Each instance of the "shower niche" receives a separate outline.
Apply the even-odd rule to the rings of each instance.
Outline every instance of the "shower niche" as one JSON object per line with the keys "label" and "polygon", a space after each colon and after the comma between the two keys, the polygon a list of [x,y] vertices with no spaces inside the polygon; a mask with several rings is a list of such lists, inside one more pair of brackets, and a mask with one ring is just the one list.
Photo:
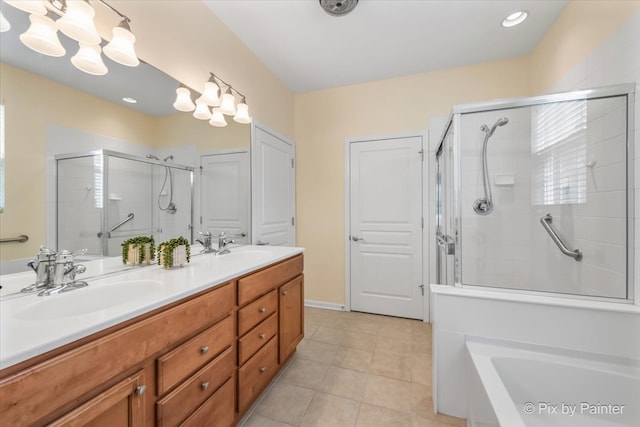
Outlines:
{"label": "shower niche", "polygon": [[153,236],[158,243],[182,235],[192,242],[193,198],[193,168],[174,164],[171,158],[160,160],[151,156],[144,158],[108,150],[100,150],[84,153],[65,154],[56,156],[56,190],[57,194],[56,229],[57,249],[75,250],[87,248],[87,255],[104,256],[119,256],[121,252],[121,243],[131,237],[141,235]]}
{"label": "shower niche", "polygon": [[454,107],[436,154],[436,260],[438,283],[459,286],[477,286],[572,295],[594,298],[633,300],[634,198],[633,184],[634,84],[458,106]]}

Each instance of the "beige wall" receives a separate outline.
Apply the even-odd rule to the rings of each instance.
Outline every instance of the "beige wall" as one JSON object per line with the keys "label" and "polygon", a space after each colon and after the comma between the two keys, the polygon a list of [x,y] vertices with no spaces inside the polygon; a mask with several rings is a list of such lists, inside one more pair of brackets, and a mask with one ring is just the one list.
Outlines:
{"label": "beige wall", "polygon": [[195,120],[190,113],[185,114],[176,114],[169,116],[154,118],[154,132],[155,138],[153,146],[156,148],[180,145],[194,145],[199,153],[203,153],[232,148],[244,147],[248,149],[250,145],[251,126],[246,124],[240,124],[232,120],[227,120],[227,127],[214,128],[205,120]]}
{"label": "beige wall", "polygon": [[430,117],[447,115],[455,104],[538,94],[547,90],[568,71],[582,60],[636,11],[640,8],[640,2],[622,1],[572,1],[531,54],[523,57],[346,87],[296,95],[295,100],[295,134],[297,157],[297,228],[298,244],[306,248],[305,261],[305,290],[307,299],[344,304],[345,288],[344,241],[345,237],[344,210],[344,138],[422,130],[426,129]]}
{"label": "beige wall", "polygon": [[431,116],[446,116],[454,104],[473,102],[500,97],[523,96],[529,93],[529,58],[523,57],[363,84],[297,95],[295,105],[295,135],[297,160],[296,195],[298,245],[305,247],[305,298],[324,302],[343,303],[345,294],[344,279],[345,266],[344,241],[345,235],[344,212],[344,139],[351,137],[426,130]]}
{"label": "beige wall", "polygon": [[[634,14],[640,12],[640,1],[611,1],[574,1],[570,2],[551,28],[538,44],[531,55],[532,92],[536,94],[546,92],[573,67],[583,61],[588,55],[592,51]],[[638,52],[630,52],[629,55],[638,55]]]}

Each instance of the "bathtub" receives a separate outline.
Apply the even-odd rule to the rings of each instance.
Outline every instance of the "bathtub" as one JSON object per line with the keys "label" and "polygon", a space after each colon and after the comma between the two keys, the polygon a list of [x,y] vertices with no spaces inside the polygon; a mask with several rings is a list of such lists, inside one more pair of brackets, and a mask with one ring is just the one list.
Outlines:
{"label": "bathtub", "polygon": [[471,363],[468,371],[470,388],[468,419],[470,426],[535,427],[559,426],[568,427],[597,427],[640,426],[640,360],[589,353],[482,339],[468,338],[466,346]]}

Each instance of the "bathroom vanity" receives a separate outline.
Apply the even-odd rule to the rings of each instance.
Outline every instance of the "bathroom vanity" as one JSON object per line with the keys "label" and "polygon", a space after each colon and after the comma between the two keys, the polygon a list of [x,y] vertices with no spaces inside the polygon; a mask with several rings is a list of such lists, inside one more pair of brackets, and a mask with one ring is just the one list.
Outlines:
{"label": "bathroom vanity", "polygon": [[[158,266],[135,268],[91,283],[88,288],[49,297],[25,296],[9,297],[3,281],[0,389],[0,420],[7,425],[176,426],[227,426],[236,424],[293,353],[303,336],[303,257],[301,248],[265,248],[246,246],[219,257],[210,254],[194,257],[190,265],[181,269],[164,270]],[[92,300],[95,309],[88,312],[79,307],[80,297],[103,299],[105,307]],[[150,290],[154,285],[160,288],[147,291],[148,298],[128,291],[138,285]],[[99,298],[109,290],[120,291],[124,300],[113,303],[118,298]],[[52,309],[54,303],[62,305],[62,309]]]}

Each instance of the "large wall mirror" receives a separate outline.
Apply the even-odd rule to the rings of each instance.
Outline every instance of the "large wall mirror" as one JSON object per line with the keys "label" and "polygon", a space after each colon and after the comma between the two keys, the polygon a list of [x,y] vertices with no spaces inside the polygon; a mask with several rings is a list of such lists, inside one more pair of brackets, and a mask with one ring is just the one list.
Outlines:
{"label": "large wall mirror", "polygon": [[[105,76],[93,76],[77,70],[70,61],[78,46],[61,33],[60,39],[67,52],[65,56],[55,58],[39,54],[25,47],[18,38],[29,27],[28,15],[4,4],[1,11],[11,24],[11,29],[0,37],[0,98],[4,107],[5,127],[5,205],[0,217],[3,239],[28,234],[29,240],[24,243],[3,243],[0,247],[0,261],[31,258],[42,244],[59,250],[87,248],[96,255],[118,255],[120,241],[131,236],[152,233],[160,241],[181,235],[195,239],[201,231],[228,231],[238,242],[248,242],[250,225],[249,158],[251,126],[228,119],[226,127],[218,128],[172,108],[179,82],[146,63],[131,69],[102,57],[109,71]],[[111,228],[132,214],[134,218],[110,233]],[[111,240],[104,243],[105,230]]]}

